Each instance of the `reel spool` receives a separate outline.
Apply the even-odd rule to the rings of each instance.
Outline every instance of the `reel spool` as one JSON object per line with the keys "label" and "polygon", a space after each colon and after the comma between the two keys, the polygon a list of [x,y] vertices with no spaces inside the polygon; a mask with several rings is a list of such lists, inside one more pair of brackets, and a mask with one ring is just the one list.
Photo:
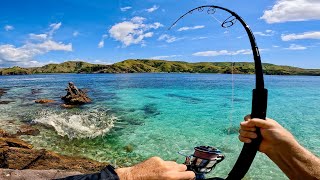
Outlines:
{"label": "reel spool", "polygon": [[224,160],[224,156],[221,152],[221,151],[216,148],[209,146],[199,146],[194,148],[194,153],[191,155],[187,156],[183,155],[186,157],[185,162],[184,164],[187,165],[187,170],[192,171],[194,171],[196,175],[196,180],[205,179],[205,175],[213,170],[217,164]]}

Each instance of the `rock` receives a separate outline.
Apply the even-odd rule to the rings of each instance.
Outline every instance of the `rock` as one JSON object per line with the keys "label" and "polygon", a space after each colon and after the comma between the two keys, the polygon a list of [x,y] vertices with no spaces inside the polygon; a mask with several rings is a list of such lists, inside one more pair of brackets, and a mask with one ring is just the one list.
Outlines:
{"label": "rock", "polygon": [[45,104],[50,103],[54,103],[55,101],[54,100],[46,99],[39,99],[34,102],[36,103]]}
{"label": "rock", "polygon": [[74,108],[79,106],[77,105],[72,105],[66,104],[62,104],[61,107],[66,108]]}
{"label": "rock", "polygon": [[0,88],[0,97],[6,93],[8,89],[2,88]]}
{"label": "rock", "polygon": [[31,94],[36,94],[41,93],[41,89],[31,89]]}
{"label": "rock", "polygon": [[1,129],[0,130],[0,139],[2,137],[11,138],[15,138],[16,136],[16,135],[8,133]]}
{"label": "rock", "polygon": [[134,148],[131,144],[128,145],[123,148],[127,151],[126,152],[130,153],[133,152]]}
{"label": "rock", "polygon": [[108,163],[102,163],[84,158],[66,156],[57,154],[53,152],[49,151],[46,151],[45,155],[44,155],[35,162],[30,166],[29,165],[29,169],[36,169],[40,170],[45,169],[54,169],[67,170],[78,171],[84,173],[90,173],[99,171],[104,168],[107,164]]}
{"label": "rock", "polygon": [[9,146],[6,142],[7,141],[0,140],[0,148],[10,147]]}
{"label": "rock", "polygon": [[41,180],[39,179],[44,180],[55,179],[64,178],[70,176],[78,175],[82,173],[78,172],[71,172],[60,170],[20,170],[4,169],[0,169],[0,179],[3,180]]}
{"label": "rock", "polygon": [[34,147],[30,144],[29,144],[26,142],[20,139],[16,138],[2,138],[4,137],[0,138],[0,141],[3,141],[7,143],[9,147],[17,147],[22,148],[31,149]]}
{"label": "rock", "polygon": [[0,104],[8,104],[12,102],[15,102],[13,101],[0,101]]}
{"label": "rock", "polygon": [[[24,169],[47,170],[54,169],[60,170],[77,171],[83,173],[91,173],[99,171],[105,167],[108,163],[103,163],[88,159],[79,157],[75,157],[60,155],[56,153],[42,149],[43,150],[32,149],[32,145],[27,143],[19,138],[0,137],[0,168],[4,168],[17,169],[21,170]],[[0,135],[4,135],[7,133],[0,129]],[[23,128],[30,129],[23,124]]]}
{"label": "rock", "polygon": [[45,154],[45,152],[44,150],[40,150],[26,149],[22,148],[10,147],[6,153],[6,159],[8,168],[13,169],[19,169],[19,170],[28,168],[33,162]]}
{"label": "rock", "polygon": [[64,100],[66,105],[80,105],[88,103],[92,102],[91,101],[91,99],[87,96],[86,92],[82,90],[77,88],[72,82],[69,82],[69,84],[66,90],[67,92],[67,94],[60,99]]}
{"label": "rock", "polygon": [[5,137],[6,133],[7,134],[4,130],[0,129],[0,137]]}
{"label": "rock", "polygon": [[19,129],[16,134],[17,136],[24,135],[30,135],[35,136],[40,134],[40,131],[37,129],[29,125],[28,125],[24,124],[26,125],[21,125],[19,128]]}

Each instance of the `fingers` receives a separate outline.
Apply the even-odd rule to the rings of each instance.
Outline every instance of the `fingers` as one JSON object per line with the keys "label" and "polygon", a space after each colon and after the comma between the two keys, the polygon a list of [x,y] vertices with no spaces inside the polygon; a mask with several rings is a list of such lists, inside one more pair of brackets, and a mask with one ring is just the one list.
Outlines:
{"label": "fingers", "polygon": [[[248,130],[248,131],[252,131],[254,130],[250,128],[256,127],[263,128],[268,128],[272,126],[272,120],[267,118],[267,120],[260,119],[256,118],[251,119],[251,115],[248,115],[244,117],[244,119],[245,121],[240,123],[241,127],[241,129]],[[248,129],[245,129],[246,128]]]}
{"label": "fingers", "polygon": [[168,166],[173,166],[178,165],[176,162],[172,161],[164,161],[164,164]]}
{"label": "fingers", "polygon": [[256,127],[263,128],[270,128],[272,125],[270,121],[266,120],[259,119],[253,118],[255,119],[251,119],[249,122],[250,124],[254,124]]}
{"label": "fingers", "polygon": [[248,138],[253,139],[257,138],[257,134],[254,132],[246,131],[241,129],[239,132],[241,134],[239,135],[245,138]]}
{"label": "fingers", "polygon": [[241,122],[240,124],[240,128],[243,130],[250,131],[254,131],[252,132],[256,131],[256,127],[255,124],[249,123],[251,121],[244,121],[246,122]]}
{"label": "fingers", "polygon": [[246,143],[250,143],[253,141],[251,139],[243,137],[240,135],[238,136],[240,137],[238,137],[241,142]]}
{"label": "fingers", "polygon": [[182,172],[187,170],[187,166],[182,164],[178,164],[176,168],[177,168],[177,170]]}
{"label": "fingers", "polygon": [[195,179],[195,173],[192,171],[186,171],[184,172],[179,172],[171,173],[166,179],[182,180],[191,180]]}
{"label": "fingers", "polygon": [[182,172],[187,170],[187,166],[183,164],[179,164],[175,162],[171,161],[166,161],[165,163],[168,169],[173,169],[177,171]]}

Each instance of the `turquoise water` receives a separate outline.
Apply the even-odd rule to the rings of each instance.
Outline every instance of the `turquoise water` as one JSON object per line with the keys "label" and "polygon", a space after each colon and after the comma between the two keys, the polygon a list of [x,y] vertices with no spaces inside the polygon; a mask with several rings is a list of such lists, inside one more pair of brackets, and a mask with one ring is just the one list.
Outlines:
{"label": "turquoise water", "polygon": [[[38,148],[44,147],[64,154],[85,156],[102,161],[107,161],[115,165],[126,166],[134,164],[152,156],[159,156],[164,159],[183,161],[183,157],[176,153],[181,150],[188,150],[195,146],[202,145],[209,145],[217,147],[225,153],[226,159],[209,175],[225,177],[232,167],[243,145],[237,139],[237,129],[244,116],[250,113],[251,107],[251,91],[254,87],[254,75],[184,74],[58,74],[52,75],[0,76],[0,88],[9,88],[8,93],[3,96],[1,100],[11,100],[15,102],[5,105],[0,105],[0,120],[1,128],[14,131],[19,122],[34,123],[41,131],[41,135],[33,137],[27,136],[22,137],[33,144]],[[269,90],[268,117],[275,119],[292,132],[300,142],[315,154],[320,155],[320,110],[320,77],[294,76],[265,76],[266,86]],[[68,81],[72,81],[80,88],[85,88],[89,90],[89,96],[93,99],[93,103],[79,108],[68,110],[60,108],[60,96],[66,94],[64,90]],[[245,179],[286,179],[280,170],[268,159],[262,153],[258,155]],[[45,98],[57,100],[57,104],[49,105],[34,104],[34,99]],[[16,120],[16,123],[8,123],[8,120]]]}

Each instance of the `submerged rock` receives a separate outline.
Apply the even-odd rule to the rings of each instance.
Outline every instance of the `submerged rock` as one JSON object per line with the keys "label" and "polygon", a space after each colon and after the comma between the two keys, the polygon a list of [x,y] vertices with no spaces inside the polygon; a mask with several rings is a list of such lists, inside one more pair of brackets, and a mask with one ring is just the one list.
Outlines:
{"label": "submerged rock", "polygon": [[37,94],[41,93],[41,89],[31,89],[31,94]]}
{"label": "submerged rock", "polygon": [[39,100],[35,100],[35,103],[45,104],[50,103],[54,103],[55,101],[54,100],[46,99],[37,99]]}
{"label": "submerged rock", "polygon": [[91,100],[86,93],[86,91],[79,89],[73,84],[75,83],[69,82],[67,89],[66,88],[67,94],[65,96],[61,97],[62,101],[63,99],[66,105],[80,105],[88,103],[92,102],[91,101]]}
{"label": "submerged rock", "polygon": [[16,134],[17,136],[24,135],[30,135],[35,136],[40,134],[40,131],[37,129],[29,125],[23,124],[25,125],[21,125],[19,128],[19,129]]}
{"label": "submerged rock", "polygon": [[8,89],[2,88],[0,88],[0,97],[6,93]]}
{"label": "submerged rock", "polygon": [[74,108],[79,106],[77,105],[63,104],[62,104],[61,103],[61,107],[66,108]]}
{"label": "submerged rock", "polygon": [[13,101],[0,101],[0,104],[8,104],[12,102],[15,102]]}

